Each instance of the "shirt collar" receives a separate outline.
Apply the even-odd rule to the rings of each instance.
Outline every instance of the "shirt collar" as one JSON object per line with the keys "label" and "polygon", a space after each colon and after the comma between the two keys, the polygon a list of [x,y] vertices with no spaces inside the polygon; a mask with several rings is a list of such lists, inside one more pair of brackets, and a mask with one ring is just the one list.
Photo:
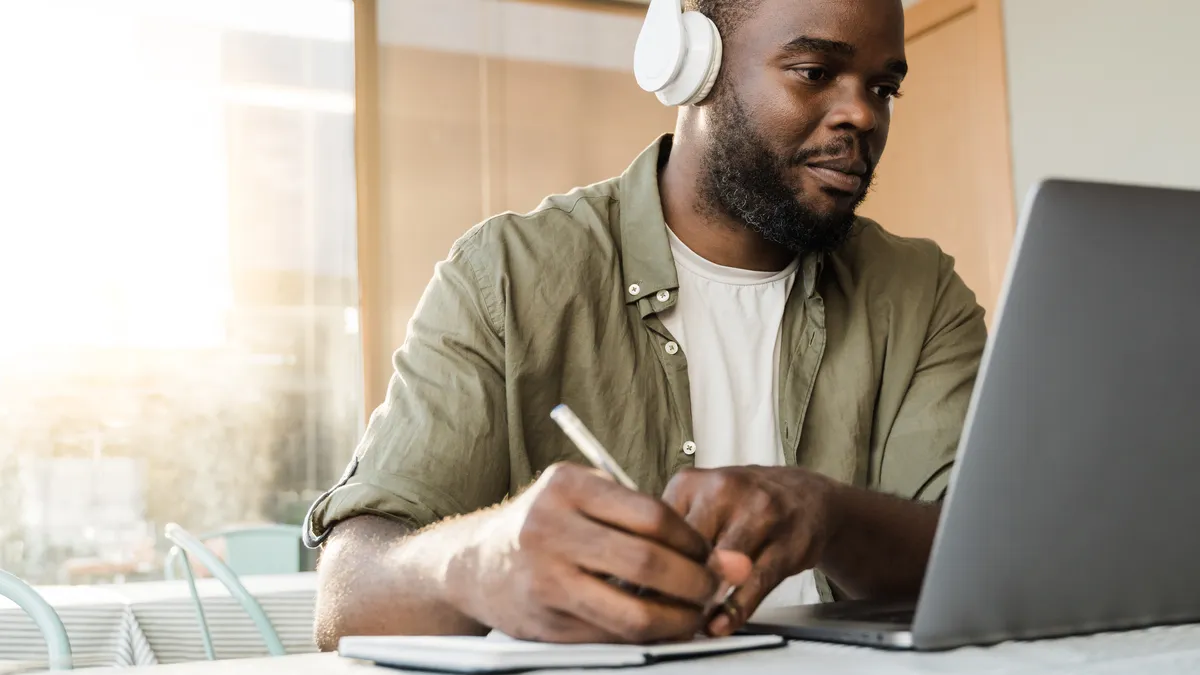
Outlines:
{"label": "shirt collar", "polygon": [[[669,158],[672,140],[672,134],[663,134],[637,157],[619,179],[621,253],[624,294],[627,303],[634,303],[650,297],[654,305],[658,305],[657,295],[664,290],[670,291],[678,288],[678,279],[663,213],[659,185],[659,174]],[[824,254],[806,254],[801,264],[802,284],[806,298],[811,298],[816,293],[816,284],[824,265]],[[674,304],[674,293],[664,305]]]}
{"label": "shirt collar", "polygon": [[671,134],[664,134],[640,154],[619,179],[621,253],[625,298],[629,304],[654,295],[661,291],[678,289],[678,280],[668,238],[659,189],[659,172],[669,156],[671,145]]}

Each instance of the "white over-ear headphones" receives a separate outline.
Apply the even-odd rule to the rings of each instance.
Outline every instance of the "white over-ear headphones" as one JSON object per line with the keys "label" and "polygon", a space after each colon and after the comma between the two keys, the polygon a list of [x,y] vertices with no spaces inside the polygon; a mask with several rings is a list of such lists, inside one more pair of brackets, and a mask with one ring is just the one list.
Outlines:
{"label": "white over-ear headphones", "polygon": [[682,0],[651,0],[647,15],[636,44],[634,59],[634,71],[637,82],[644,90],[655,93],[661,102],[669,106],[693,105],[702,101],[710,92],[720,70],[722,57],[722,41],[716,26],[709,18],[696,11],[682,12]]}

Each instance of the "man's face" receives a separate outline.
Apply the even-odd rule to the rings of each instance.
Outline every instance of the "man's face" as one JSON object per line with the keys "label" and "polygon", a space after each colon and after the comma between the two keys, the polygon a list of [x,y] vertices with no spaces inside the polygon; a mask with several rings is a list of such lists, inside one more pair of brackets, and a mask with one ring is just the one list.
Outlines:
{"label": "man's face", "polygon": [[890,122],[889,101],[894,97],[907,70],[904,58],[903,11],[900,0],[760,0],[755,12],[726,38],[722,77],[704,119],[708,142],[700,188],[707,201],[768,239],[797,252],[828,251],[840,245],[849,234],[856,208],[864,199],[885,144]]}

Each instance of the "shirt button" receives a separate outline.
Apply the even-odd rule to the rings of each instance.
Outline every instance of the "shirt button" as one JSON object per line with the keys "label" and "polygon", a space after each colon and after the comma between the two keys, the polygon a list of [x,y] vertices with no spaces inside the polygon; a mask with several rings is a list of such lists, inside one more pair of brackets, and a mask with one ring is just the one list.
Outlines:
{"label": "shirt button", "polygon": [[692,456],[696,453],[696,445],[693,441],[688,441],[683,444],[683,451],[685,455]]}
{"label": "shirt button", "polygon": [[678,353],[679,347],[677,343],[672,341],[666,343],[665,348],[666,353],[670,355],[674,355]]}
{"label": "shirt button", "polygon": [[629,294],[635,296],[639,294],[641,290],[640,285],[635,283],[630,285],[628,289]]}
{"label": "shirt button", "polygon": [[663,290],[658,293],[656,297],[657,297],[658,301],[663,302],[667,302],[670,298],[670,291],[666,290]]}

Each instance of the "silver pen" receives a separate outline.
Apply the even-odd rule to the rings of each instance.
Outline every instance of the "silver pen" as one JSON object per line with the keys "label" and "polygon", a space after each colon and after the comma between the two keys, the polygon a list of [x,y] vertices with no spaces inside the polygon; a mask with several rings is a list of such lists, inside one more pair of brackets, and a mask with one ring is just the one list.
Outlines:
{"label": "silver pen", "polygon": [[585,457],[596,467],[613,477],[619,484],[633,491],[638,491],[638,487],[602,445],[568,406],[564,404],[560,404],[553,409],[550,416],[559,426]]}

